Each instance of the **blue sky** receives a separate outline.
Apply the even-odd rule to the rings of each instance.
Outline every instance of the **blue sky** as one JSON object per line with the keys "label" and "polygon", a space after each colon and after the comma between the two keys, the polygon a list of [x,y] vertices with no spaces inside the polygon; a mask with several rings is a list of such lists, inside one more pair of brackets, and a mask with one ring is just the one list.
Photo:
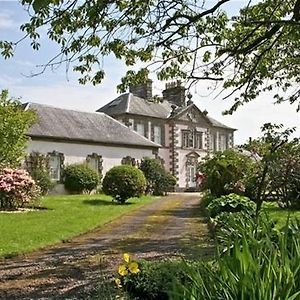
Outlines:
{"label": "blue sky", "polygon": [[[78,85],[76,74],[69,71],[67,75],[64,65],[54,71],[49,70],[42,74],[34,77],[29,75],[37,71],[36,66],[47,62],[56,52],[56,45],[42,38],[40,51],[35,51],[30,48],[28,41],[23,42],[17,49],[15,56],[9,60],[5,60],[0,56],[0,89],[9,89],[10,94],[15,97],[21,97],[23,102],[28,101],[47,104],[65,108],[69,108],[87,111],[94,111],[118,96],[116,87],[126,70],[124,64],[110,57],[105,63],[106,78],[101,85],[95,87],[90,85]],[[296,113],[296,107],[288,104],[274,105],[271,94],[266,94],[258,99],[244,106],[231,116],[221,116],[222,111],[230,107],[230,101],[223,101],[220,97],[216,99],[209,93],[207,83],[202,83],[191,90],[194,103],[202,110],[206,109],[211,116],[227,125],[238,129],[235,135],[235,142],[239,144],[245,142],[250,136],[255,137],[259,135],[259,130],[263,123],[268,122],[282,123],[288,127],[297,127],[297,136],[300,136],[300,113]],[[7,1],[0,0],[0,40],[18,40],[22,35],[19,27],[27,18],[27,14],[19,3],[13,0]],[[154,94],[161,94],[165,84],[152,78],[154,82]],[[235,0],[230,8],[232,12],[237,11],[239,6],[246,1]]]}

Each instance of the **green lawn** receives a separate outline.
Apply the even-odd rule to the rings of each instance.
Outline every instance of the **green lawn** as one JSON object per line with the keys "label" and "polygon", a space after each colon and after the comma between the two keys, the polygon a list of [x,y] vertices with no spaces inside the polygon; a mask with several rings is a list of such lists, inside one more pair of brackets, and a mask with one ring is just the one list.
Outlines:
{"label": "green lawn", "polygon": [[300,221],[300,210],[296,210],[284,209],[278,207],[277,203],[273,202],[265,202],[263,205],[263,210],[266,211],[271,218],[277,221],[278,228],[279,227],[281,227],[285,225],[288,215],[291,218],[298,218]]}
{"label": "green lawn", "polygon": [[111,201],[111,197],[103,195],[68,195],[66,196],[50,196],[44,197],[41,201],[41,205],[48,209],[24,213],[6,213],[0,212],[0,257],[6,257],[30,251],[65,240],[85,232],[96,227],[100,226],[125,213],[135,209],[145,204],[155,200],[155,198],[148,197],[134,198],[128,200],[124,206]]}

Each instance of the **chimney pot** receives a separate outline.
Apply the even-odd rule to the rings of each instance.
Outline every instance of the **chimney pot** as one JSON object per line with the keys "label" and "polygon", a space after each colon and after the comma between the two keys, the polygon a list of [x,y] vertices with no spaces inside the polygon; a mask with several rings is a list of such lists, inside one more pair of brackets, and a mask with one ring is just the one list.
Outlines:
{"label": "chimney pot", "polygon": [[139,84],[130,86],[129,91],[131,93],[135,96],[148,100],[151,100],[152,98],[152,85],[153,81],[150,79],[146,79],[148,80],[144,83]]}

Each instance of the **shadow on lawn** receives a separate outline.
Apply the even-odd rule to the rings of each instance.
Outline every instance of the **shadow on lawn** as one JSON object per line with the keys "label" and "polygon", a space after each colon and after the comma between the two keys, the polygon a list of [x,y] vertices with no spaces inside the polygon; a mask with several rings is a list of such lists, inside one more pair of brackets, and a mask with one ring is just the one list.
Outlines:
{"label": "shadow on lawn", "polygon": [[115,201],[110,201],[99,199],[91,199],[87,200],[83,200],[82,203],[87,205],[100,206],[107,206],[124,205],[131,205],[134,203],[130,202],[127,202],[123,204],[121,204]]}

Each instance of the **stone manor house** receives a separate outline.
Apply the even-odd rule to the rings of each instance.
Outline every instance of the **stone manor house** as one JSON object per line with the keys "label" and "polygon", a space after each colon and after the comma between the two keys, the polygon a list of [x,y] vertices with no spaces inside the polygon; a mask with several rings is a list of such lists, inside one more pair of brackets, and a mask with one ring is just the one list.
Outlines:
{"label": "stone manor house", "polygon": [[177,179],[177,190],[195,189],[197,163],[210,152],[221,151],[233,146],[235,129],[229,127],[208,116],[207,111],[202,111],[192,102],[190,94],[186,96],[186,90],[179,81],[167,84],[161,99],[152,96],[152,82],[149,78],[146,84],[132,86],[129,92],[121,95],[93,113],[70,110],[32,103],[25,104],[26,109],[34,109],[38,116],[38,122],[27,132],[31,139],[27,149],[27,153],[38,152],[46,154],[50,157],[50,175],[54,181],[60,182],[64,165],[77,162],[86,162],[104,175],[106,171],[112,167],[129,161],[136,163],[144,157],[157,157],[162,161],[167,171],[171,172]]}

